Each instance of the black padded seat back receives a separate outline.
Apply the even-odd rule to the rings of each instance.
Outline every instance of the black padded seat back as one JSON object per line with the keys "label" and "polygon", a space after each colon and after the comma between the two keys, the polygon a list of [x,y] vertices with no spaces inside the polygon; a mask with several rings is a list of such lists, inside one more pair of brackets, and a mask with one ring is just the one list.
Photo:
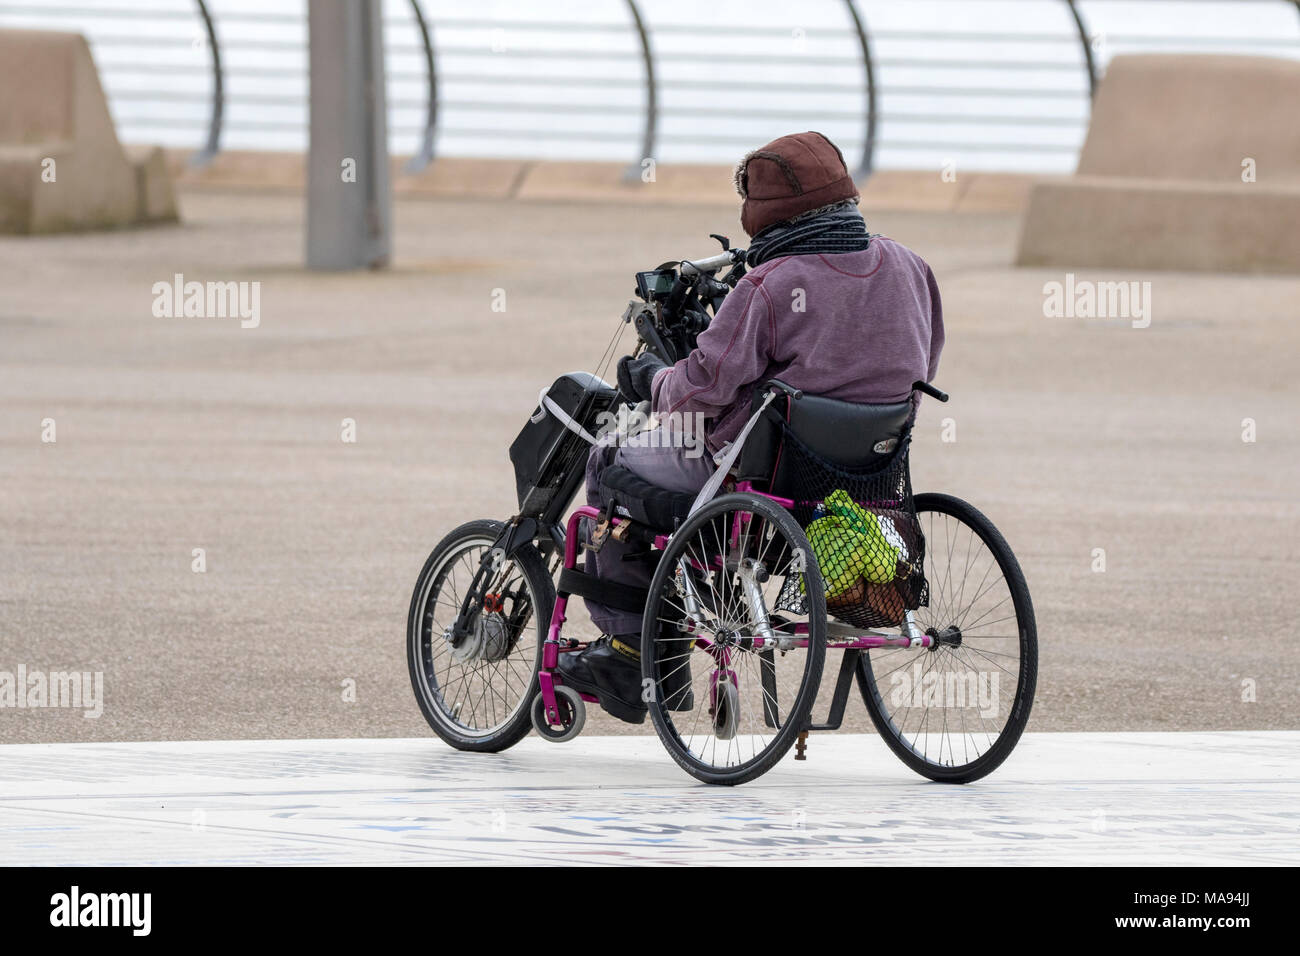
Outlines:
{"label": "black padded seat back", "polygon": [[[886,463],[910,428],[914,410],[912,400],[885,404],[858,404],[806,394],[797,401],[782,392],[777,396],[751,432],[738,461],[739,479],[752,481],[774,494],[780,495],[789,477],[784,472],[781,450],[784,433],[787,428],[812,452],[846,470],[866,471]],[[758,389],[751,406],[756,410],[763,400],[763,389]]]}

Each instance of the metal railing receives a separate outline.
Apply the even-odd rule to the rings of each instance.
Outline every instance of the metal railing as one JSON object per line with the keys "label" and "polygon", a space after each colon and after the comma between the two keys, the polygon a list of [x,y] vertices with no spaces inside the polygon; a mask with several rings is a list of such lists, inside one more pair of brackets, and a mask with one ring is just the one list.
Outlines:
{"label": "metal railing", "polygon": [[212,90],[210,119],[206,141],[190,160],[193,166],[203,166],[211,162],[219,150],[224,110],[224,81],[219,44],[214,23],[204,0],[196,0],[198,11],[204,26],[211,54],[212,74]]}
{"label": "metal railing", "polygon": [[870,175],[874,168],[877,121],[877,96],[875,80],[875,70],[869,35],[864,21],[853,0],[845,0],[847,10],[854,27],[860,45],[863,63],[866,110],[864,122],[865,129],[862,155],[856,171],[856,178],[862,179]]}
{"label": "metal railing", "polygon": [[[1023,0],[1038,6],[1054,3],[1063,13],[1060,33],[882,28],[870,31],[861,0],[842,0],[843,25],[794,31],[802,40],[810,37],[850,43],[854,54],[809,56],[769,49],[760,53],[681,49],[681,42],[699,39],[701,25],[670,18],[656,25],[645,14],[653,0],[622,0],[624,20],[561,21],[430,18],[427,0],[402,2],[414,42],[386,41],[391,58],[415,58],[419,68],[390,67],[389,86],[418,84],[419,94],[390,96],[390,110],[419,111],[419,122],[391,124],[396,134],[414,136],[416,144],[406,170],[416,173],[434,161],[440,137],[508,139],[513,131],[500,125],[476,126],[447,120],[447,112],[468,111],[476,116],[533,111],[551,116],[586,117],[599,125],[577,128],[556,123],[516,131],[534,142],[559,139],[613,144],[625,142],[639,151],[626,170],[630,179],[668,143],[735,145],[753,141],[753,132],[729,132],[725,125],[738,121],[855,122],[860,130],[839,139],[860,145],[855,171],[864,178],[876,169],[879,148],[917,149],[951,146],[972,150],[1072,153],[1078,144],[999,140],[993,136],[959,144],[880,136],[882,121],[895,125],[959,123],[1079,131],[1087,122],[1059,105],[1073,98],[1094,96],[1104,67],[1080,0]],[[77,29],[77,21],[126,20],[193,27],[209,54],[210,88],[206,91],[130,87],[110,90],[111,101],[207,106],[178,116],[151,115],[150,128],[193,128],[196,113],[207,112],[192,164],[207,164],[219,153],[228,131],[261,133],[305,128],[305,118],[231,118],[230,104],[264,110],[305,107],[305,94],[231,89],[232,77],[270,86],[305,77],[305,38],[287,35],[304,28],[301,15],[257,9],[214,11],[218,0],[174,0],[171,7],[0,2],[0,25],[27,18]],[[1056,102],[1046,115],[923,110],[881,112],[882,92],[897,97],[1011,97],[1022,102]],[[998,71],[1037,76],[1080,70],[1086,84],[1080,91],[1058,85],[907,82],[881,83],[882,71]],[[486,31],[570,39],[569,46],[532,43],[508,52],[510,64],[533,64],[531,71],[445,69],[446,62],[477,64],[503,50],[454,40],[455,35]],[[1059,57],[947,57],[928,52],[930,45],[970,40],[986,46],[1028,45],[1035,51],[1074,41],[1082,53],[1075,64]],[[811,82],[761,76],[742,81],[701,80],[690,72],[704,62],[712,71],[749,68],[757,55],[768,69],[794,71],[814,65],[822,76]],[[719,91],[772,97],[791,93],[842,98],[862,96],[858,110],[816,106],[747,108],[740,97],[719,96]],[[515,98],[447,98],[445,84],[573,91],[547,103]],[[177,43],[167,32],[104,32],[87,37],[98,52],[130,47],[163,50]],[[730,23],[716,35],[761,46],[790,36],[783,27]],[[107,71],[132,79],[176,73],[178,65],[109,59]],[[610,92],[638,88],[643,96],[639,111],[622,102],[600,102],[590,91]],[[881,43],[926,43],[922,54],[880,56]],[[1257,37],[1255,44],[1300,55],[1300,40]],[[601,64],[598,74],[554,72],[555,63]],[[1202,40],[1172,31],[1148,41]],[[686,126],[686,132],[663,131],[665,117]],[[640,76],[620,75],[617,68],[636,62]],[[684,92],[680,105],[665,102],[664,93]],[[408,25],[404,18],[385,17],[386,28]],[[860,71],[860,82],[836,79],[850,70]],[[1299,13],[1300,0],[1277,0]],[[1100,6],[1117,0],[1087,0]],[[638,112],[635,130],[626,124]]]}
{"label": "metal railing", "polygon": [[[641,157],[653,157],[658,116],[658,87],[655,70],[655,62],[648,31],[637,4],[636,0],[625,0],[642,50],[645,74],[645,99]],[[633,162],[628,168],[625,178],[632,180],[639,178],[641,171],[641,163]]]}
{"label": "metal railing", "polygon": [[427,98],[426,119],[419,148],[405,167],[408,173],[418,172],[432,163],[434,156],[434,145],[437,128],[438,112],[438,90],[436,61],[430,27],[418,0],[409,0],[423,47],[428,91]]}
{"label": "metal railing", "polygon": [[1099,79],[1093,53],[1093,39],[1088,30],[1076,0],[1064,0],[1067,4],[1076,27],[1078,37],[1081,43],[1088,82],[1089,95],[1090,99],[1095,96]]}

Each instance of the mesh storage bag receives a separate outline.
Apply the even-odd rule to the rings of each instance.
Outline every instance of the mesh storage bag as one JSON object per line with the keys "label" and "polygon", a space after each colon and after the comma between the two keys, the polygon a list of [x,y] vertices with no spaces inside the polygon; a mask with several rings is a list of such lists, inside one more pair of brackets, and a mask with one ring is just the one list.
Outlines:
{"label": "mesh storage bag", "polygon": [[[825,585],[828,613],[843,622],[861,628],[894,627],[902,623],[905,612],[928,604],[929,591],[923,572],[925,542],[913,502],[908,459],[910,436],[904,436],[886,461],[871,470],[849,471],[831,462],[802,443],[787,426],[783,431],[780,496],[795,500],[789,510],[804,529],[814,550]],[[806,612],[799,576],[789,577],[778,598],[777,608],[794,613]]]}

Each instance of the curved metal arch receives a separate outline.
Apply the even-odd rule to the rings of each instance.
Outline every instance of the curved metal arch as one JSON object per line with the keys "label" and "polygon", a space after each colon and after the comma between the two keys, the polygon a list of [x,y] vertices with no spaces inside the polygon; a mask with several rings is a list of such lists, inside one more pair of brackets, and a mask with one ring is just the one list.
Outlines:
{"label": "curved metal arch", "polygon": [[647,159],[653,160],[657,129],[658,111],[658,101],[657,82],[653,52],[647,27],[636,0],[625,0],[640,42],[645,70],[645,113],[640,156],[635,159],[625,172],[624,178],[629,181],[640,179],[642,172],[642,163]]}
{"label": "curved metal arch", "polygon": [[1095,97],[1099,79],[1090,36],[1081,11],[1075,0],[1065,0],[1073,19],[1083,49],[1085,66],[1087,71],[1090,99]]}
{"label": "curved metal arch", "polygon": [[406,173],[417,173],[429,166],[434,161],[434,147],[438,117],[438,87],[436,63],[431,29],[418,0],[410,0],[412,11],[423,44],[428,91],[427,95],[426,118],[423,130],[420,148],[404,166]]}
{"label": "curved metal arch", "polygon": [[869,36],[866,25],[853,0],[845,0],[846,6],[857,35],[862,55],[866,98],[864,143],[860,162],[854,173],[855,179],[864,179],[870,176],[874,170],[874,159],[877,135],[877,96],[874,63]]}
{"label": "curved metal arch", "polygon": [[206,141],[199,151],[190,158],[190,165],[200,167],[208,165],[219,151],[224,115],[224,93],[223,70],[219,45],[214,22],[204,0],[196,0],[198,11],[206,32],[211,53],[213,80],[212,105]]}

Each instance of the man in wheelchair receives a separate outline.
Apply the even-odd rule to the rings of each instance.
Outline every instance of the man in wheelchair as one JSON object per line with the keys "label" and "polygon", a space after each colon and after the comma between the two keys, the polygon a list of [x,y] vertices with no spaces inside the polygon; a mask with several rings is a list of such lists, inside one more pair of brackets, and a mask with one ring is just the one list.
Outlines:
{"label": "man in wheelchair", "polygon": [[[653,439],[593,447],[586,470],[587,501],[597,509],[608,505],[601,478],[616,465],[621,475],[677,496],[697,494],[715,470],[714,460],[697,449],[698,436],[671,432],[684,417],[705,419],[707,451],[718,454],[736,438],[750,416],[753,387],[774,378],[807,394],[862,405],[895,404],[911,399],[913,382],[934,378],[944,340],[939,290],[929,265],[899,242],[869,234],[857,205],[859,194],[838,147],[819,132],[785,135],[745,156],[734,171],[741,202],[741,225],[752,239],[746,260],[751,268],[725,300],[692,353],[671,367],[650,353],[618,363],[619,390],[631,401],[647,401],[663,422]],[[561,654],[559,669],[564,684],[597,697],[606,711],[632,723],[645,720],[640,659],[642,615],[587,600],[588,610],[603,636],[580,654]],[[646,588],[652,568],[630,552],[631,544],[608,537],[586,555],[586,570],[605,582]],[[686,672],[683,688],[663,687],[675,711],[694,708]]]}

